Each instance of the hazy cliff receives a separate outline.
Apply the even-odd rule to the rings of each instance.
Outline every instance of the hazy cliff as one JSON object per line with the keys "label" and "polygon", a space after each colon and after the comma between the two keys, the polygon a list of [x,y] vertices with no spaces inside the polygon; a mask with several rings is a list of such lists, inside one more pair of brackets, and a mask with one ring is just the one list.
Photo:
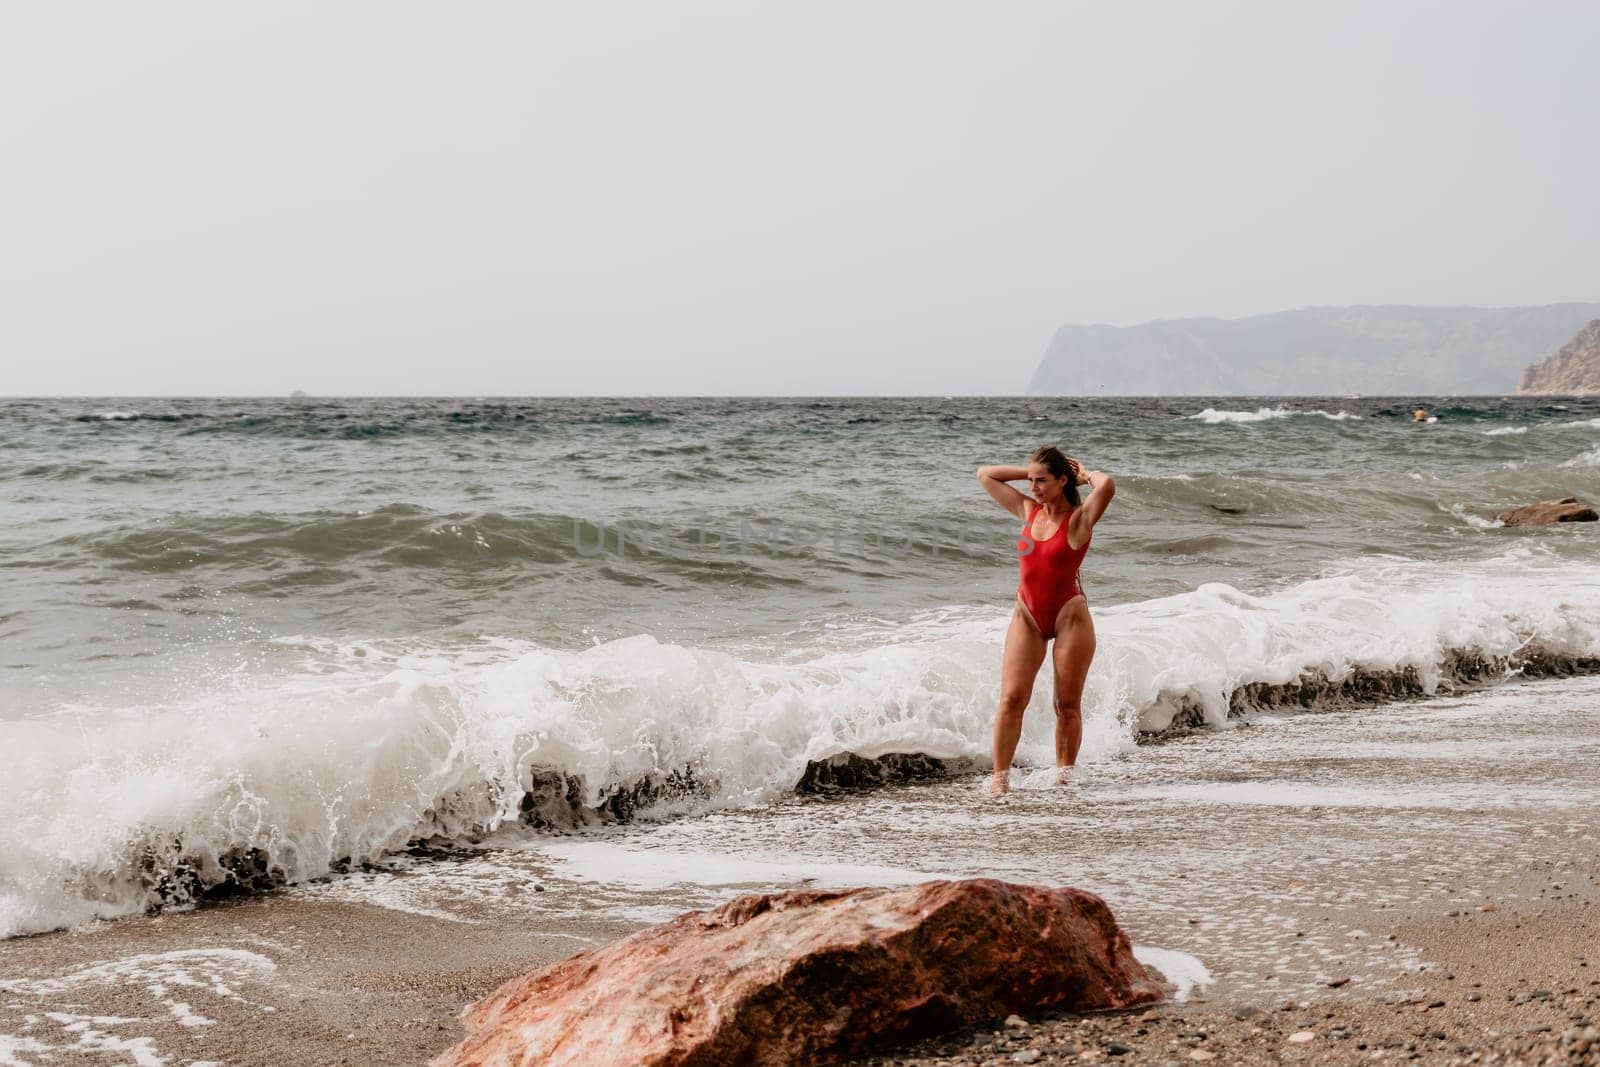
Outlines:
{"label": "hazy cliff", "polygon": [[1542,362],[1527,368],[1517,389],[1517,394],[1570,395],[1600,395],[1600,318],[1588,323],[1576,336],[1557,352]]}
{"label": "hazy cliff", "polygon": [[1237,319],[1173,319],[1127,327],[1066,325],[1058,329],[1027,389],[1031,395],[1277,395],[1361,393],[1369,395],[1450,394],[1508,394],[1523,367],[1552,353],[1588,321],[1600,317],[1600,303],[1571,303],[1535,307],[1497,308],[1400,306],[1315,307]]}

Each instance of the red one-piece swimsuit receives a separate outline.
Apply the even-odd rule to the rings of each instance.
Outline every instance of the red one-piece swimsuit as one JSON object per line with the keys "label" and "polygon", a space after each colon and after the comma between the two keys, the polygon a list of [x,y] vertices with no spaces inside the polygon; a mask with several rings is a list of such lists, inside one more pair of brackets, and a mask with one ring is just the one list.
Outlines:
{"label": "red one-piece swimsuit", "polygon": [[1060,609],[1081,592],[1078,580],[1079,568],[1089,548],[1089,540],[1076,550],[1070,546],[1066,530],[1072,513],[1068,513],[1054,534],[1041,540],[1034,537],[1032,531],[1033,520],[1043,507],[1036,505],[1028,514],[1018,545],[1020,572],[1019,595],[1046,640],[1055,637],[1055,623]]}

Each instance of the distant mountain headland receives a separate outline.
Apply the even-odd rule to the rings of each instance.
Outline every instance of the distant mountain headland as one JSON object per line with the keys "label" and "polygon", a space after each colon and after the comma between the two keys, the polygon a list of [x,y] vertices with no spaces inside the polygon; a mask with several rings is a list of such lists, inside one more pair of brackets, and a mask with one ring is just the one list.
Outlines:
{"label": "distant mountain headland", "polygon": [[1028,387],[1028,395],[1321,395],[1355,393],[1371,395],[1509,394],[1523,368],[1553,353],[1589,321],[1600,317],[1600,303],[1570,303],[1541,306],[1504,308],[1440,307],[1393,305],[1307,308],[1235,319],[1200,318],[1159,320],[1135,326],[1069,325],[1059,327]]}
{"label": "distant mountain headland", "polygon": [[1600,395],[1600,318],[1590,322],[1560,350],[1543,361],[1527,368],[1517,389],[1518,395]]}

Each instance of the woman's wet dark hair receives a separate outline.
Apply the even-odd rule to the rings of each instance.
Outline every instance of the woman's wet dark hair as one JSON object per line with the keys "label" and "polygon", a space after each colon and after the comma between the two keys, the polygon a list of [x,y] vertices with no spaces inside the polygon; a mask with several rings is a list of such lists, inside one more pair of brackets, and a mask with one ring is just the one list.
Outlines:
{"label": "woman's wet dark hair", "polygon": [[1077,487],[1077,473],[1068,459],[1056,446],[1044,445],[1036,449],[1030,457],[1029,462],[1044,464],[1052,476],[1068,478],[1064,488],[1064,493],[1070,505],[1075,508],[1080,506],[1081,501]]}

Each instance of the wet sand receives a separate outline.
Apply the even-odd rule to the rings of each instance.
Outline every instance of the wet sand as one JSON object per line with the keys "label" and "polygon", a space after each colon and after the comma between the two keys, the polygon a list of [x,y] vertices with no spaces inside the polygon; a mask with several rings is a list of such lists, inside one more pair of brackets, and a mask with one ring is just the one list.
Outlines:
{"label": "wet sand", "polygon": [[314,901],[281,894],[62,933],[15,940],[0,947],[0,1001],[5,1021],[0,1046],[21,1062],[299,1064],[419,1063],[459,1039],[458,1012],[511,976],[628,933],[638,924],[568,924],[561,930],[443,920],[364,904]]}
{"label": "wet sand", "polygon": [[1153,1062],[1349,1062],[1415,1058],[1425,1062],[1541,1062],[1542,1048],[1580,1063],[1599,1060],[1584,1031],[1600,1014],[1597,855],[1600,850],[1600,681],[1563,679],[1384,708],[1295,715],[1150,746],[1090,768],[1069,791],[1023,783],[1007,804],[984,803],[982,776],[566,836],[494,842],[498,846],[249,899],[0,944],[0,1063],[418,1064],[460,1039],[457,1012],[504,980],[674,913],[754,889],[974,875],[1082,886],[1105,896],[1135,943],[1193,954],[1214,977],[1186,1000],[1135,1013],[980,1029],[869,1063]]}

